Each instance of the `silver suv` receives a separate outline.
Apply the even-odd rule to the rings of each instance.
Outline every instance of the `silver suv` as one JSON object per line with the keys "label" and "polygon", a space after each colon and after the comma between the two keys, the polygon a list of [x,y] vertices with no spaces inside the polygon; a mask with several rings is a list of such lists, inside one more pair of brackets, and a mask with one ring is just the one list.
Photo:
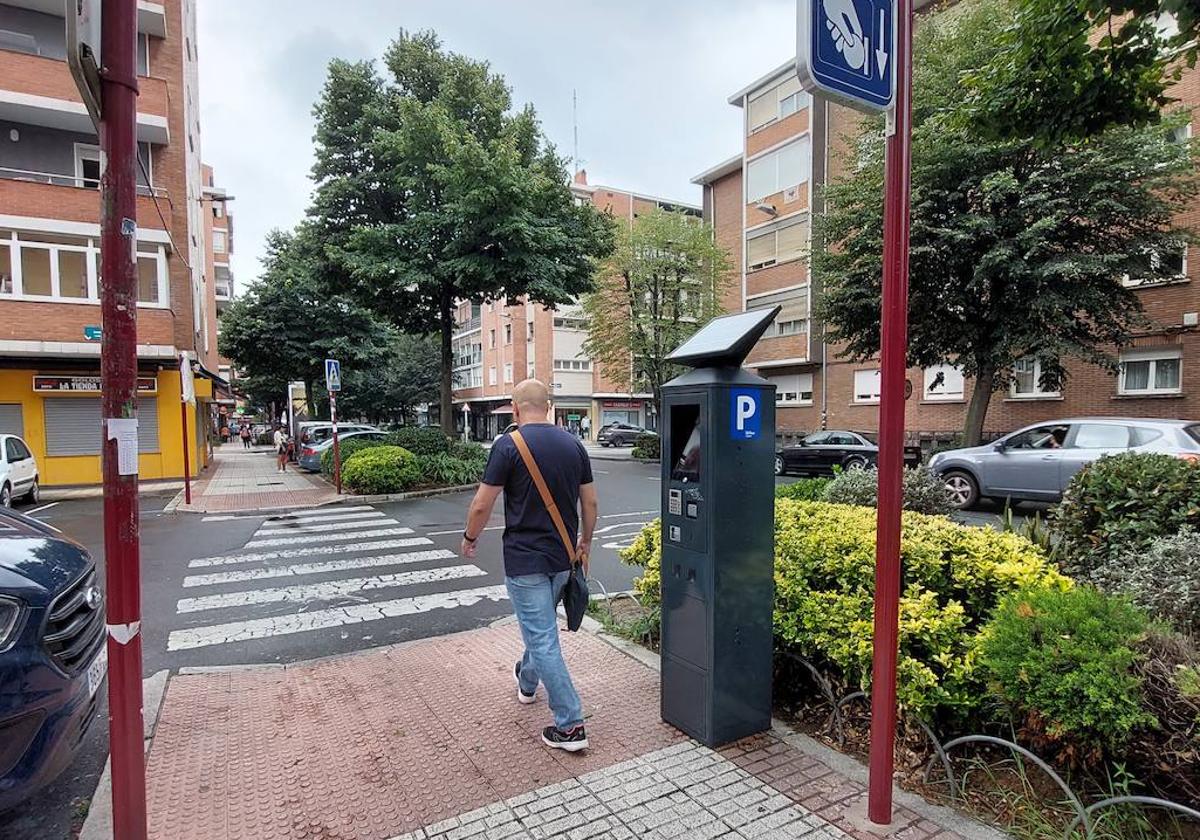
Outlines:
{"label": "silver suv", "polygon": [[1023,428],[987,445],[936,453],[929,461],[929,467],[943,478],[957,508],[969,508],[982,498],[1039,501],[1058,501],[1073,476],[1085,465],[1103,456],[1129,451],[1163,453],[1200,461],[1200,425],[1197,421],[1085,417],[1046,422]]}

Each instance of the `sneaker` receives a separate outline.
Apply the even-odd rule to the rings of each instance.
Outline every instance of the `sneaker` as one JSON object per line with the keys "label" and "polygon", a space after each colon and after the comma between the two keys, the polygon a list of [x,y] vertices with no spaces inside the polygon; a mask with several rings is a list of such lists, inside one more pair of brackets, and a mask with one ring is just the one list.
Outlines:
{"label": "sneaker", "polygon": [[542,736],[543,743],[550,748],[561,749],[568,752],[576,752],[586,749],[589,745],[584,726],[581,724],[568,731],[559,730],[556,726],[549,726],[543,729]]}
{"label": "sneaker", "polygon": [[519,676],[521,667],[520,662],[516,662],[514,669],[514,679],[517,685],[517,698],[519,703],[527,705],[536,702],[536,686],[534,694],[525,695],[521,689]]}

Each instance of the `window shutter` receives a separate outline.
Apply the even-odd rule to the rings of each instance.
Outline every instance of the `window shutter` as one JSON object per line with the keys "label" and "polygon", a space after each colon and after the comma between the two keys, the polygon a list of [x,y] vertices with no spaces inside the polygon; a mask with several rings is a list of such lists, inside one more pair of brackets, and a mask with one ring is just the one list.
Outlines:
{"label": "window shutter", "polygon": [[782,262],[800,257],[806,252],[809,246],[809,225],[807,219],[783,228],[778,231],[777,251],[777,261]]}
{"label": "window shutter", "polygon": [[22,404],[16,403],[14,404],[0,404],[0,434],[10,434],[24,438],[24,432]]}
{"label": "window shutter", "polygon": [[748,117],[750,131],[758,128],[775,119],[778,115],[778,98],[774,88],[749,101],[748,108]]}
{"label": "window shutter", "polygon": [[747,265],[751,268],[764,265],[776,260],[776,236],[774,232],[769,233],[750,238],[747,243]]}

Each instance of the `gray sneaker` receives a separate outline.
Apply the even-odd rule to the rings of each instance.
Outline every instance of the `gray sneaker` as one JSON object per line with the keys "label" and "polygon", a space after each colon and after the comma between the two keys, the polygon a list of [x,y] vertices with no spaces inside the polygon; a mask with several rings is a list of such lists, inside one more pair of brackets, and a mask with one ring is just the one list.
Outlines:
{"label": "gray sneaker", "polygon": [[517,687],[517,698],[519,703],[527,705],[536,702],[536,685],[534,694],[528,695],[524,694],[520,686],[520,680],[519,678],[521,666],[519,661],[515,664],[514,671],[514,677]]}

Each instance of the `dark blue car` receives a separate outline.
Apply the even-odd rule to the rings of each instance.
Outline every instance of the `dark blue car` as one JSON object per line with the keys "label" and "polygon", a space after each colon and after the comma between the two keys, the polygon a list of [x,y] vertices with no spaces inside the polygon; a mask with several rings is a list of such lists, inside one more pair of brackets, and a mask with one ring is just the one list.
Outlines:
{"label": "dark blue car", "polygon": [[71,761],[93,721],[106,673],[104,604],[94,561],[86,550],[36,520],[0,508],[0,812],[16,805],[53,780]]}

